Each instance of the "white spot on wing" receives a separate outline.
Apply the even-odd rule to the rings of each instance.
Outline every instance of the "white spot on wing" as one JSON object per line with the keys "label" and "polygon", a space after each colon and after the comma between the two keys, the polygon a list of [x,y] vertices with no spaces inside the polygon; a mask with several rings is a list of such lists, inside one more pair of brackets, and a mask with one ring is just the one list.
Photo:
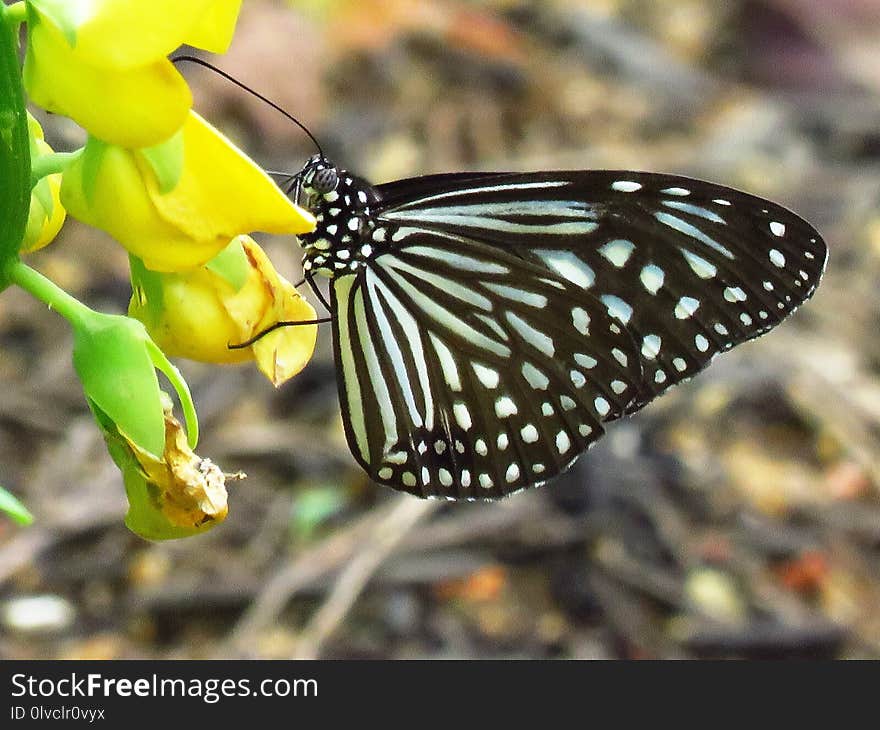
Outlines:
{"label": "white spot on wing", "polygon": [[777,237],[781,237],[785,235],[786,230],[786,226],[781,223],[776,221],[772,221],[769,226],[771,231],[773,235]]}
{"label": "white spot on wing", "polygon": [[605,244],[598,249],[600,254],[616,267],[621,268],[625,266],[635,248],[635,244],[628,240],[624,239],[615,239]]}
{"label": "white spot on wing", "polygon": [[513,400],[507,396],[502,396],[495,401],[495,411],[498,418],[506,418],[519,412]]}
{"label": "white spot on wing", "polygon": [[679,249],[690,267],[694,272],[698,276],[703,279],[709,279],[715,277],[717,273],[717,267],[703,258],[693,253],[684,247]]}
{"label": "white spot on wing", "polygon": [[693,225],[676,216],[663,212],[657,212],[654,215],[657,220],[673,229],[698,241],[712,248],[731,260],[736,259],[731,251]]}
{"label": "white spot on wing", "polygon": [[548,301],[546,296],[537,293],[506,285],[489,282],[483,282],[483,286],[493,292],[510,300],[520,302],[539,309],[546,307]]}
{"label": "white spot on wing", "polygon": [[606,305],[609,315],[622,321],[624,324],[628,323],[633,313],[632,307],[619,297],[614,295],[602,295],[601,300]]}
{"label": "white spot on wing", "polygon": [[689,297],[681,297],[674,311],[675,317],[679,319],[686,319],[692,316],[696,312],[700,305],[699,300]]}
{"label": "white spot on wing", "polygon": [[561,454],[565,454],[571,448],[571,443],[568,434],[564,431],[559,431],[557,434],[555,439],[557,451]]}
{"label": "white spot on wing", "polygon": [[506,274],[510,272],[509,268],[501,264],[432,247],[418,245],[407,248],[408,253],[443,262],[461,270],[478,273],[497,274]]}
{"label": "white spot on wing", "polygon": [[697,216],[718,224],[726,224],[725,220],[717,214],[703,207],[680,201],[663,201],[663,205],[684,212]]}
{"label": "white spot on wing", "polygon": [[582,307],[574,307],[572,310],[572,315],[573,323],[578,332],[585,336],[589,334],[590,316]]}
{"label": "white spot on wing", "polygon": [[732,303],[746,301],[747,296],[741,287],[726,287],[723,293],[725,300]]}
{"label": "white spot on wing", "polygon": [[430,337],[431,342],[439,358],[445,381],[451,390],[458,392],[462,390],[461,382],[455,360],[452,354],[442,341],[439,340],[435,335],[431,334]]}
{"label": "white spot on wing", "polygon": [[769,252],[769,260],[777,267],[782,269],[785,265],[786,261],[785,256],[781,252],[776,249],[771,249]]}
{"label": "white spot on wing", "polygon": [[466,431],[470,429],[472,425],[472,422],[470,412],[465,404],[461,402],[456,402],[453,406],[453,413],[457,423],[462,429]]}
{"label": "white spot on wing", "polygon": [[531,386],[532,388],[540,390],[546,390],[550,382],[548,377],[530,362],[524,362],[521,368],[522,375]]}
{"label": "white spot on wing", "polygon": [[641,351],[643,356],[648,359],[655,359],[660,351],[662,340],[657,334],[651,334],[644,337]]}
{"label": "white spot on wing", "polygon": [[475,362],[471,364],[477,377],[483,385],[485,387],[492,390],[498,386],[500,377],[498,371]]}
{"label": "white spot on wing", "polygon": [[555,347],[551,337],[537,329],[513,312],[507,312],[506,317],[508,321],[522,338],[546,356],[553,357],[555,353]]}
{"label": "white spot on wing", "polygon": [[649,264],[642,269],[640,275],[640,280],[647,291],[655,296],[662,286],[665,278],[665,273],[661,268],[653,264]]}
{"label": "white spot on wing", "polygon": [[585,289],[591,288],[595,281],[595,273],[593,269],[579,258],[575,253],[563,250],[538,250],[534,253],[552,270],[565,279]]}

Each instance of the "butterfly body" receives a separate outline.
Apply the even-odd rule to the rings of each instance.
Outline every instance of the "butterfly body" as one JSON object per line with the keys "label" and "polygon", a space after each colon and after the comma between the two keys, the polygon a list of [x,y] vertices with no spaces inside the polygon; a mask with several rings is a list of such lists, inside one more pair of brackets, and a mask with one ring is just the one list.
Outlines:
{"label": "butterfly body", "polygon": [[729,188],[677,176],[621,171],[444,174],[373,186],[316,155],[300,173],[298,200],[318,218],[315,232],[302,237],[305,274],[329,276],[340,398],[347,438],[355,458],[375,481],[419,496],[458,499],[496,498],[544,482],[563,471],[604,433],[604,423],[640,409],[672,385],[693,376],[721,352],[770,330],[811,295],[820,280],[828,252],[818,233],[805,221],[778,205]]}

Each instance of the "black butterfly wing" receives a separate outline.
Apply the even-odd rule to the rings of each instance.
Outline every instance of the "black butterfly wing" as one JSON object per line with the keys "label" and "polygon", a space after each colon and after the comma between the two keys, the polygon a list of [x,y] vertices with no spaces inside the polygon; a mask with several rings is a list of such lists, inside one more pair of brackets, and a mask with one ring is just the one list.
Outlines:
{"label": "black butterfly wing", "polygon": [[718,353],[764,333],[788,316],[816,290],[825,266],[828,251],[819,233],[804,220],[781,206],[743,192],[702,181],[670,175],[624,171],[563,172],[438,175],[377,186],[381,201],[373,215],[404,243],[408,233],[454,235],[511,253],[562,278],[573,292],[586,292],[624,325],[636,342],[643,376],[638,395],[627,407],[627,413],[639,409],[670,386],[702,370]]}
{"label": "black butterfly wing", "polygon": [[569,293],[565,283],[542,267],[477,240],[445,233],[404,231],[406,241],[373,259],[357,273],[335,277],[331,288],[334,317],[334,343],[340,370],[340,397],[348,442],[355,457],[375,481],[422,496],[475,499],[497,497],[549,479],[562,471],[603,432],[602,422],[622,415],[637,396],[642,374],[634,342],[626,330],[618,326],[600,301],[583,292]]}

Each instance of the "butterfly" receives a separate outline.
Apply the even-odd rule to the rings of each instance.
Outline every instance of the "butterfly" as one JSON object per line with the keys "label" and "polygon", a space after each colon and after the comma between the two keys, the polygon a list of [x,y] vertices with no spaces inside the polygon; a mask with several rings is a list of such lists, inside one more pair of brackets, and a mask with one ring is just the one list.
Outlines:
{"label": "butterfly", "polygon": [[289,187],[297,201],[316,216],[316,230],[301,237],[304,273],[315,290],[314,276],[328,276],[339,395],[347,441],[355,458],[375,482],[422,497],[492,499],[544,483],[562,472],[603,435],[607,423],[639,410],[673,385],[694,376],[720,353],[771,330],[813,294],[821,279],[828,251],[819,233],[799,216],[767,200],[715,184],[672,175],[626,171],[437,174],[376,185],[340,169],[320,153],[311,157]]}

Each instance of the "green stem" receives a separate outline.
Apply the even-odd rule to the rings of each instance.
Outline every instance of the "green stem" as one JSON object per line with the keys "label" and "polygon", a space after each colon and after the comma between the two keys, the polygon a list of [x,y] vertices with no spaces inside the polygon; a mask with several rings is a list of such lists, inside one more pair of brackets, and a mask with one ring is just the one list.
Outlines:
{"label": "green stem", "polygon": [[32,160],[31,167],[31,187],[35,186],[41,179],[49,175],[63,172],[80,152],[58,152],[40,156]]}
{"label": "green stem", "polygon": [[26,17],[27,11],[25,2],[21,1],[8,6],[5,9],[6,15],[11,23],[18,24],[26,21]]}
{"label": "green stem", "polygon": [[74,326],[82,322],[84,318],[90,315],[91,311],[88,307],[63,290],[53,282],[35,270],[20,261],[15,261],[6,269],[5,274],[9,281],[16,284],[60,314]]}

